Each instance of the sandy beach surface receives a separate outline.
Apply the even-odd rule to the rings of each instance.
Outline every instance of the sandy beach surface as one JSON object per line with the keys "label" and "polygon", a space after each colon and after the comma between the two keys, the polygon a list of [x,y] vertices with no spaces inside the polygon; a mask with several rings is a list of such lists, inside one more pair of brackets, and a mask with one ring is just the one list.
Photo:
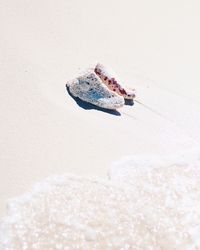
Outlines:
{"label": "sandy beach surface", "polygon": [[[54,174],[70,173],[89,176],[94,175],[106,177],[109,165],[124,156],[142,153],[164,154],[199,147],[200,139],[200,76],[199,71],[200,59],[199,1],[195,0],[151,1],[108,1],[48,0],[25,1],[0,0],[0,29],[1,33],[0,46],[0,204],[0,215],[5,214],[6,203],[7,199],[21,194],[31,187],[34,183]],[[75,101],[66,91],[66,81],[78,72],[98,61],[110,65],[127,84],[137,89],[137,99],[145,105],[136,103],[132,106],[127,105],[120,109],[118,113],[102,112],[82,103],[78,105]]]}

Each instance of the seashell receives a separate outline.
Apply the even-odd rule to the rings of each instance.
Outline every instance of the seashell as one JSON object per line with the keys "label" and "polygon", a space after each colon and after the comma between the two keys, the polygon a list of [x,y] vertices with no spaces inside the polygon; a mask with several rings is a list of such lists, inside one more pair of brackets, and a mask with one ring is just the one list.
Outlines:
{"label": "seashell", "polygon": [[87,71],[87,72],[68,82],[67,85],[71,94],[75,97],[77,97],[86,102],[93,104],[102,108],[114,110],[123,106],[124,104],[124,99],[116,93],[110,90],[107,86],[103,84],[101,80],[94,71],[94,69],[91,69]]}
{"label": "seashell", "polygon": [[126,99],[134,99],[135,97],[135,93],[134,89],[130,89],[123,87],[120,83],[119,79],[116,79],[114,76],[114,74],[111,74],[110,70],[109,70],[103,65],[99,63],[98,63],[95,68],[95,72],[101,79],[104,84],[111,90],[115,92]]}

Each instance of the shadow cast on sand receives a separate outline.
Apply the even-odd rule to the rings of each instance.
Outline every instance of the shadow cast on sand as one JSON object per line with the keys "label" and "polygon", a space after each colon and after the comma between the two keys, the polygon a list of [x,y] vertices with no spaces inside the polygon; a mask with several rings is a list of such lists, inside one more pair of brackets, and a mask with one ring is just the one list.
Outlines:
{"label": "shadow cast on sand", "polygon": [[80,107],[86,110],[90,110],[94,109],[100,111],[113,115],[117,116],[121,116],[121,113],[116,110],[112,110],[101,108],[97,106],[87,102],[83,101],[79,98],[78,97],[74,97],[71,93],[68,86],[66,84],[66,89],[68,93],[75,101],[78,105]]}
{"label": "shadow cast on sand", "polygon": [[131,99],[125,99],[125,105],[132,106],[134,105],[134,101]]}

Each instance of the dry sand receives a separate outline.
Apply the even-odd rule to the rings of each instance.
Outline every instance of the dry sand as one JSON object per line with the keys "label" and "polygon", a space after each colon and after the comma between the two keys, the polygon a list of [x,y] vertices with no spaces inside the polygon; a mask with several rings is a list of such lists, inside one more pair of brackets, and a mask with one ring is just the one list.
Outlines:
{"label": "dry sand", "polygon": [[[22,193],[31,187],[35,182],[53,174],[72,173],[86,175],[106,176],[108,167],[112,162],[126,155],[138,153],[168,153],[199,146],[200,138],[200,106],[199,93],[200,89],[199,60],[200,56],[199,1],[182,1],[178,0],[168,1],[147,0],[137,1],[108,1],[46,0],[26,1],[0,0],[0,29],[1,33],[0,46],[0,161],[0,215],[5,213],[6,200]],[[126,106],[119,110],[121,115],[115,115],[93,109],[85,109],[79,106],[68,94],[65,87],[66,81],[80,69],[83,69],[95,61],[99,61],[112,66],[128,85],[136,88],[138,99],[152,110],[137,103],[133,106]]]}

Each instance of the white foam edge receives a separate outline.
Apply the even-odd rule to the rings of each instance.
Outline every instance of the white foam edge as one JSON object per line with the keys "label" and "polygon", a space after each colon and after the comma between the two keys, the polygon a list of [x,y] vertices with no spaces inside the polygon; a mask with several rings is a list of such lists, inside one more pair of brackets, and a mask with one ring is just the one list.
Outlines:
{"label": "white foam edge", "polygon": [[141,170],[149,171],[153,168],[168,167],[173,165],[184,166],[192,167],[193,166],[197,167],[199,166],[200,168],[200,147],[197,148],[189,149],[181,151],[175,152],[177,153],[159,154],[139,154],[129,155],[120,159],[120,160],[116,161],[112,164],[111,165],[108,171],[108,175],[109,179],[113,180],[116,178],[123,177],[123,175],[125,175],[127,170],[131,168],[141,168]]}
{"label": "white foam edge", "polygon": [[62,185],[67,185],[67,183],[65,184],[66,180],[66,179],[76,181],[88,181],[92,183],[97,183],[105,186],[109,186],[118,189],[123,190],[125,189],[118,186],[118,185],[110,180],[97,177],[98,176],[82,176],[71,174],[64,174],[62,175],[53,175],[48,177],[43,180],[36,183],[27,191],[23,194],[13,198],[7,200],[7,215],[0,220],[0,227],[2,222],[11,221],[9,222],[16,221],[17,218],[18,220],[19,213],[16,213],[21,205],[22,205],[32,200],[35,196],[46,193],[51,190],[54,186]]}

